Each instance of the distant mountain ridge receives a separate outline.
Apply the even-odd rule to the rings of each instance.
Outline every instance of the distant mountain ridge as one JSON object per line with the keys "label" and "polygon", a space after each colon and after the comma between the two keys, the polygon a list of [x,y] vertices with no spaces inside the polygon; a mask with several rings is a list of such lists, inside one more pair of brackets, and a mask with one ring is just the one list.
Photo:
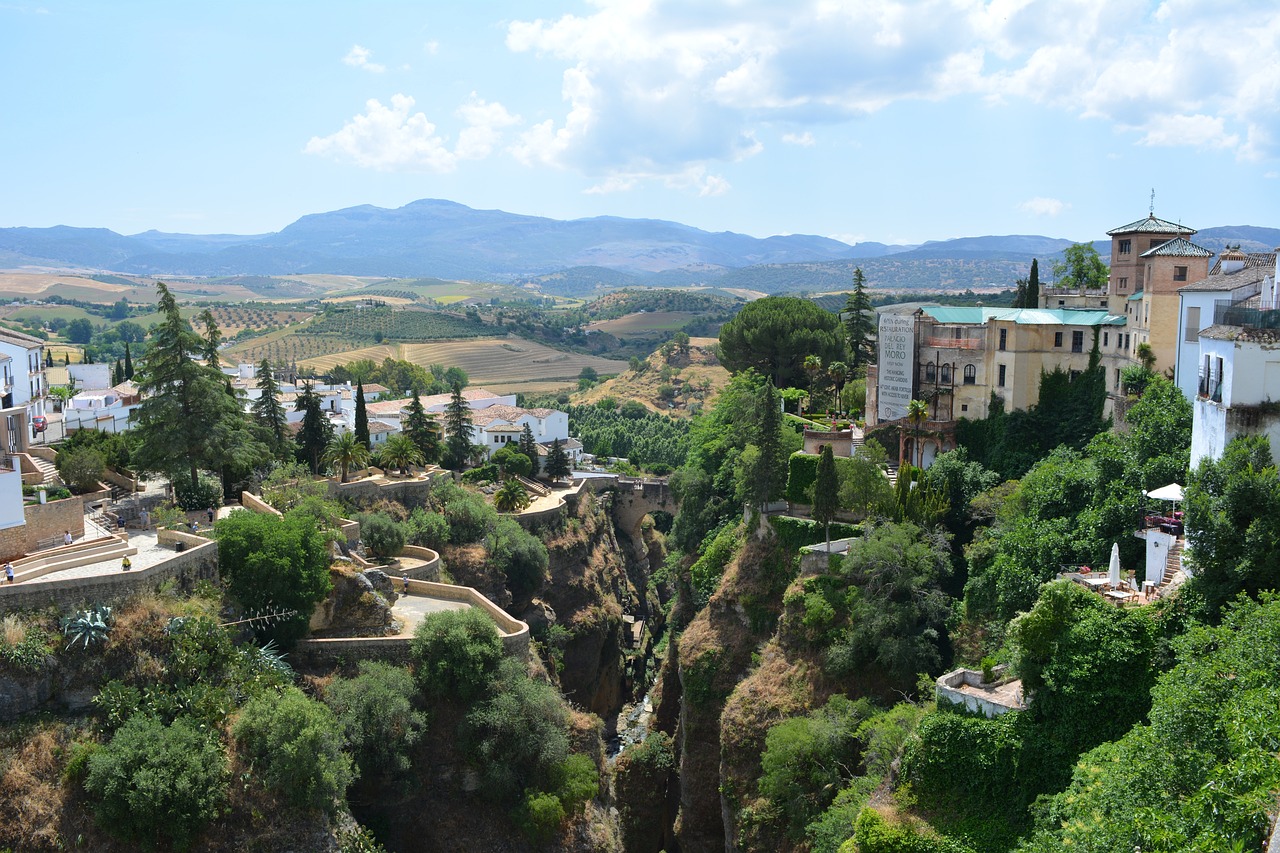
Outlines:
{"label": "distant mountain ridge", "polygon": [[[871,284],[879,289],[952,288],[1007,286],[1025,272],[1033,256],[1047,261],[1071,244],[1071,240],[1032,235],[967,237],[912,246],[870,242],[853,245],[811,234],[758,238],[731,232],[713,233],[671,221],[604,216],[566,221],[468,207],[448,200],[423,199],[393,210],[367,205],[304,216],[277,233],[253,235],[195,235],[151,231],[125,236],[102,228],[0,228],[0,267],[36,266],[96,270],[147,276],[274,276],[319,273],[400,278],[433,277],[453,279],[510,281],[577,295],[624,286],[701,284],[776,292],[846,287],[854,265],[862,265]],[[1249,251],[1264,251],[1280,244],[1280,229],[1233,226],[1201,230],[1194,239],[1215,251],[1233,242]],[[1105,255],[1107,243],[1097,244]]]}

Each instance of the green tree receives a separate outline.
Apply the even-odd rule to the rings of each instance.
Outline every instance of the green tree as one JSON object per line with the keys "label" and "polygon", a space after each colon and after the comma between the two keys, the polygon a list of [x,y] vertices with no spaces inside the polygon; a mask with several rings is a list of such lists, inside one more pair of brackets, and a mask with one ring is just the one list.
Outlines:
{"label": "green tree", "polygon": [[503,573],[514,599],[519,602],[524,601],[543,585],[549,561],[547,549],[540,539],[526,531],[514,518],[499,518],[486,538],[485,543],[490,564]]}
{"label": "green tree", "polygon": [[313,474],[319,474],[323,455],[333,436],[333,429],[322,410],[320,396],[315,392],[313,384],[309,381],[304,383],[295,400],[295,411],[300,411],[304,413],[300,428],[297,434],[297,443],[301,459],[308,464]]}
{"label": "green tree", "polygon": [[491,461],[498,466],[509,476],[532,477],[532,464],[528,456],[518,450],[512,444],[507,444],[494,454]]}
{"label": "green tree", "polygon": [[382,468],[399,468],[402,476],[407,476],[412,466],[423,464],[423,457],[421,452],[408,435],[402,433],[397,435],[391,435],[379,450],[378,457]]}
{"label": "green tree", "polygon": [[775,387],[787,387],[805,384],[804,360],[806,356],[816,356],[824,363],[843,359],[844,347],[838,318],[809,300],[792,297],[771,296],[748,303],[736,316],[720,329],[720,362],[733,373],[752,368],[772,379]]}
{"label": "green tree", "polygon": [[236,512],[216,522],[219,569],[230,593],[246,610],[263,612],[277,610],[294,611],[293,615],[276,623],[255,628],[260,636],[289,644],[305,633],[314,606],[327,595],[331,587],[328,573],[329,559],[326,541],[312,518],[291,513],[282,518],[267,514]]}
{"label": "green tree", "polygon": [[920,439],[921,426],[928,420],[928,404],[922,400],[914,399],[909,402],[907,410],[907,420],[911,424],[913,432],[913,446],[916,467],[923,467],[923,449]]}
{"label": "green tree", "polygon": [[134,366],[133,366],[129,341],[125,341],[123,369],[124,373],[124,377],[126,381],[132,381],[134,374]]}
{"label": "green tree", "polygon": [[346,747],[353,756],[362,777],[400,776],[411,770],[409,752],[427,730],[427,716],[414,708],[416,689],[412,675],[404,668],[377,661],[359,661],[357,677],[336,679],[325,690],[325,701],[335,714]]}
{"label": "green tree", "polygon": [[839,488],[832,446],[826,445],[823,450],[818,462],[816,477],[813,488],[812,512],[813,518],[824,526],[824,537],[828,550],[830,547],[830,524],[839,509]]}
{"label": "green tree", "polygon": [[530,460],[532,473],[537,474],[539,466],[537,449],[537,445],[530,426],[527,422],[523,425],[521,434],[518,440],[517,449]]}
{"label": "green tree", "polygon": [[865,374],[866,366],[875,360],[876,316],[869,297],[865,290],[865,277],[860,267],[856,267],[853,275],[854,289],[849,295],[846,302],[844,324],[845,336],[851,359],[852,374],[856,376]]}
{"label": "green tree", "polygon": [[361,539],[366,547],[375,558],[386,560],[394,559],[401,553],[405,544],[405,534],[401,525],[384,512],[373,512],[359,515]]}
{"label": "green tree", "polygon": [[102,453],[92,448],[59,449],[56,458],[56,463],[60,478],[78,493],[84,493],[98,490],[106,467],[106,460]]}
{"label": "green tree", "polygon": [[508,513],[518,512],[530,505],[531,501],[527,491],[521,483],[514,479],[507,479],[494,495],[494,506],[499,512]]}
{"label": "green tree", "polygon": [[299,807],[333,812],[355,775],[350,759],[342,750],[342,738],[337,719],[328,707],[308,697],[295,687],[287,687],[279,695],[269,692],[259,694],[245,705],[233,728],[234,737],[256,773],[267,787],[280,793],[286,800]]}
{"label": "green tree", "polygon": [[201,341],[182,318],[175,299],[162,282],[157,284],[162,321],[151,330],[152,340],[136,378],[144,399],[135,411],[133,434],[137,442],[132,461],[139,470],[170,474],[184,470],[191,482],[197,482],[199,469],[228,472],[247,470],[267,460],[269,451],[250,431],[248,418],[237,399],[227,393],[227,386],[220,370],[197,363],[192,356],[200,351]]}
{"label": "green tree", "polygon": [[1031,265],[1027,284],[1025,300],[1023,307],[1030,308],[1038,308],[1040,299],[1040,288],[1038,264],[1038,259],[1033,258]]}
{"label": "green tree", "polygon": [[93,327],[90,321],[85,318],[79,318],[69,322],[64,331],[67,340],[73,343],[84,345],[90,343],[93,335]]}
{"label": "green tree", "polygon": [[371,446],[368,419],[363,383],[358,381],[356,391],[354,407],[354,430],[355,438],[367,451]]}
{"label": "green tree", "polygon": [[369,462],[370,453],[367,447],[359,441],[356,435],[351,432],[345,432],[334,437],[326,447],[322,456],[322,461],[325,465],[338,467],[340,474],[340,482],[347,483],[350,469],[355,468],[362,468]]}
{"label": "green tree", "polygon": [[439,436],[439,428],[433,415],[429,415],[421,402],[419,395],[415,392],[411,401],[406,408],[406,415],[404,423],[404,432],[421,452],[424,464],[433,464],[440,460],[441,448]]}
{"label": "green tree", "polygon": [[559,480],[570,476],[571,472],[570,462],[558,437],[553,442],[549,450],[544,468],[544,474],[553,481]]}
{"label": "green tree", "polygon": [[182,716],[167,726],[152,716],[130,716],[106,744],[89,756],[85,788],[96,802],[95,815],[99,824],[110,833],[148,848],[167,841],[178,849],[187,849],[207,824],[219,814],[225,802],[228,782],[225,753],[216,736],[191,719]]}
{"label": "green tree", "polygon": [[503,657],[502,643],[492,619],[478,608],[430,613],[420,622],[410,646],[417,679],[426,694],[434,698],[466,703],[481,695]]}
{"label": "green tree", "polygon": [[199,320],[204,327],[205,333],[202,340],[201,353],[206,365],[221,370],[221,361],[218,351],[222,338],[220,330],[210,308],[206,308],[199,314]]}
{"label": "green tree", "polygon": [[1071,246],[1064,250],[1062,260],[1054,263],[1052,273],[1058,287],[1077,289],[1081,288],[1096,290],[1105,290],[1108,285],[1109,271],[1091,243],[1079,243]]}
{"label": "green tree", "polygon": [[269,360],[264,357],[257,370],[257,386],[261,394],[252,404],[251,411],[256,421],[267,437],[269,446],[279,455],[287,440],[287,417],[280,400],[280,389]]}
{"label": "green tree", "polygon": [[462,385],[454,384],[451,398],[446,408],[444,422],[446,436],[446,466],[452,470],[461,470],[465,465],[471,449],[474,430],[469,404],[462,394]]}

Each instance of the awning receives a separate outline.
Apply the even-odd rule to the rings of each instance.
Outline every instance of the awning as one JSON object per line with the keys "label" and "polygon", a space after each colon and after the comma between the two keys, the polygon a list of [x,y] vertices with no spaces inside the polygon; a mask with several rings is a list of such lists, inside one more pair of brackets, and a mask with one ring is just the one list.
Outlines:
{"label": "awning", "polygon": [[1145,493],[1151,499],[1179,502],[1183,501],[1184,496],[1183,486],[1173,483]]}

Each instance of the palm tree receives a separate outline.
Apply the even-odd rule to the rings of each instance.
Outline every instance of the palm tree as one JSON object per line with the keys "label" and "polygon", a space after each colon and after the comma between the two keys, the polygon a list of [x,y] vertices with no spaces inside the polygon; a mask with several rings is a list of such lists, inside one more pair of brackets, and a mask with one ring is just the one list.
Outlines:
{"label": "palm tree", "polygon": [[411,466],[417,464],[423,464],[423,457],[420,450],[407,435],[397,434],[389,437],[381,449],[379,455],[383,467],[399,468],[402,475],[407,475]]}
{"label": "palm tree", "polygon": [[912,424],[914,439],[913,443],[916,456],[916,468],[922,467],[922,449],[920,445],[920,428],[928,417],[928,404],[923,400],[912,399],[907,408],[907,420]]}
{"label": "palm tree", "polygon": [[335,465],[339,468],[341,476],[340,481],[346,483],[348,479],[349,469],[363,467],[369,462],[370,452],[364,444],[356,438],[354,432],[344,432],[331,440],[326,447],[322,456],[322,461],[327,465]]}
{"label": "palm tree", "polygon": [[531,502],[528,493],[520,482],[514,478],[509,478],[494,495],[494,506],[500,512],[506,513],[517,512],[527,507]]}
{"label": "palm tree", "polygon": [[1149,373],[1153,371],[1157,359],[1149,342],[1144,341],[1137,344],[1135,353],[1143,368]]}
{"label": "palm tree", "polygon": [[847,364],[840,361],[835,361],[828,365],[827,371],[835,386],[836,402],[836,407],[837,413],[843,413],[843,407],[842,392],[849,373],[849,369]]}

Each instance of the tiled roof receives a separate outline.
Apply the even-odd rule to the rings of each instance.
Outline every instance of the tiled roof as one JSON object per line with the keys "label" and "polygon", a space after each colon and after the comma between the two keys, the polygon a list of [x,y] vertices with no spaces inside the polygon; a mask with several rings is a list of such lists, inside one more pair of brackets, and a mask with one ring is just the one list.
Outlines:
{"label": "tiled roof", "polygon": [[[1221,269],[1221,262],[1217,263],[1206,278],[1180,288],[1179,292],[1199,292],[1228,291],[1259,284],[1271,275],[1274,269],[1274,256],[1270,254],[1263,255],[1251,255],[1247,257],[1243,268],[1231,273],[1224,273]],[[1249,263],[1258,256],[1269,260],[1267,265]]]}
{"label": "tiled roof", "polygon": [[1280,341],[1280,331],[1273,329],[1244,328],[1239,326],[1227,325],[1215,325],[1202,330],[1199,334],[1201,338],[1225,341],[1237,341],[1264,344],[1274,344]]}
{"label": "tiled roof", "polygon": [[1107,232],[1108,236],[1128,234],[1132,233],[1183,234],[1189,236],[1195,234],[1197,230],[1169,221],[1160,219],[1151,214],[1147,218],[1133,222]]}
{"label": "tiled roof", "polygon": [[12,330],[7,328],[0,328],[0,340],[4,340],[29,348],[45,345],[45,341],[30,335]]}
{"label": "tiled roof", "polygon": [[1158,257],[1212,257],[1214,253],[1206,248],[1197,245],[1182,237],[1177,237],[1151,249],[1141,254],[1141,258]]}
{"label": "tiled roof", "polygon": [[[470,403],[497,398],[502,396],[483,388],[464,388],[461,396]],[[446,393],[422,397],[421,401],[424,407],[428,407],[448,404],[452,399],[452,393]]]}
{"label": "tiled roof", "polygon": [[366,411],[369,416],[375,415],[386,416],[397,415],[407,406],[412,402],[411,398],[402,398],[402,399],[372,403],[366,404]]}
{"label": "tiled roof", "polygon": [[471,415],[473,422],[479,425],[484,425],[496,420],[503,420],[509,422],[513,422],[522,416],[529,415],[539,419],[544,419],[554,414],[555,410],[542,408],[532,409],[527,409],[514,406],[502,405],[494,405],[478,411],[473,411]]}
{"label": "tiled roof", "polygon": [[395,432],[397,428],[379,421],[372,421],[368,423],[368,430],[371,435],[375,434]]}

